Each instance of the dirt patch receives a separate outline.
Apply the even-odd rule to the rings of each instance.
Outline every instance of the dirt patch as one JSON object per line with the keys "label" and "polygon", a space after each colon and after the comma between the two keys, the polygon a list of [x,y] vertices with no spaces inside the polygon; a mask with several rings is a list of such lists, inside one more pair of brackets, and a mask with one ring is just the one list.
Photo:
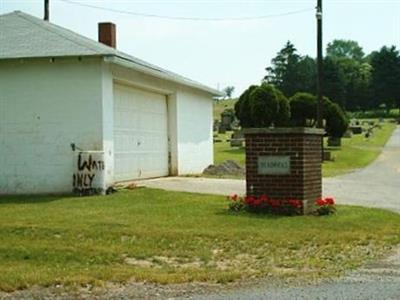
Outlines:
{"label": "dirt patch", "polygon": [[211,165],[206,168],[203,172],[203,174],[210,175],[215,175],[219,176],[226,175],[244,175],[245,173],[245,169],[239,165],[234,161],[230,160],[226,160],[221,163],[222,164],[216,165]]}

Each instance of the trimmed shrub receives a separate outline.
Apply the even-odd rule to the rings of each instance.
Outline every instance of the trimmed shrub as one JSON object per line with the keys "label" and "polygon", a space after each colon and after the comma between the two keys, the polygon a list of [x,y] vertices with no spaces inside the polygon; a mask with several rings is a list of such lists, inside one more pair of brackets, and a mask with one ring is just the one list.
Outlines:
{"label": "trimmed shrub", "polygon": [[262,85],[253,90],[250,95],[250,109],[252,118],[255,126],[258,127],[270,127],[274,122],[278,113],[279,107],[279,98],[278,94],[273,86],[265,84]]}
{"label": "trimmed shrub", "polygon": [[338,104],[332,102],[326,98],[324,102],[324,115],[326,120],[326,124],[325,129],[328,136],[335,138],[341,138],[344,134],[348,128],[349,122],[345,114]]}
{"label": "trimmed shrub", "polygon": [[252,85],[245,91],[242,94],[239,98],[234,107],[236,116],[240,121],[240,123],[243,128],[247,128],[254,127],[254,125],[250,109],[250,95],[253,90],[257,88],[257,86],[256,85]]}
{"label": "trimmed shrub", "polygon": [[308,127],[313,127],[316,122],[316,111],[317,101],[315,96],[311,94],[307,93],[297,93],[290,98],[291,123],[293,126]]}
{"label": "trimmed shrub", "polygon": [[279,103],[278,113],[275,120],[275,125],[281,127],[289,126],[290,122],[291,115],[291,111],[289,101],[286,97],[280,90],[276,90],[278,95],[278,105]]}
{"label": "trimmed shrub", "polygon": [[[274,86],[264,83],[260,86],[250,86],[240,97],[235,106],[235,113],[240,122],[242,128],[261,127],[269,127],[273,125],[282,127],[287,126],[314,127],[316,123],[317,100],[314,95],[306,93],[298,93],[291,97],[289,102],[280,90],[276,89]],[[327,99],[329,98],[323,97],[323,116],[326,121],[326,131],[329,136],[339,138],[346,132],[349,123],[347,118],[340,106]]]}

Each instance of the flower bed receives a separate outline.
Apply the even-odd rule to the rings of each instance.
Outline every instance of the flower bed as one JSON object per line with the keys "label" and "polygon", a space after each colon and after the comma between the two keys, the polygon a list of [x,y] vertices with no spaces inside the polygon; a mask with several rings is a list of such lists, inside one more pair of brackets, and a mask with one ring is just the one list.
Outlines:
{"label": "flower bed", "polygon": [[[279,200],[269,198],[267,195],[262,195],[258,197],[254,196],[248,196],[242,197],[234,194],[229,196],[228,195],[229,205],[229,209],[236,212],[243,211],[247,211],[253,213],[285,215],[291,216],[296,215],[302,215],[303,211],[303,202],[297,199]],[[315,201],[315,215],[328,215],[336,212],[335,202],[333,198],[321,198]]]}

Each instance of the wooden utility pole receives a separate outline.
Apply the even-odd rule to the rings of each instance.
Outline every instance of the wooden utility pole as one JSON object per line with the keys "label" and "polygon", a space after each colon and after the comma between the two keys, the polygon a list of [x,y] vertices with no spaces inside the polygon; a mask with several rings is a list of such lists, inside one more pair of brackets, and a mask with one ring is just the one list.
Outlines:
{"label": "wooden utility pole", "polygon": [[44,19],[45,21],[49,21],[49,0],[44,0]]}
{"label": "wooden utility pole", "polygon": [[323,18],[322,9],[322,0],[318,0],[316,16],[317,20],[317,128],[323,128],[323,109],[322,100],[323,94],[322,90],[323,62],[323,42],[322,33],[323,35],[322,26],[322,16]]}

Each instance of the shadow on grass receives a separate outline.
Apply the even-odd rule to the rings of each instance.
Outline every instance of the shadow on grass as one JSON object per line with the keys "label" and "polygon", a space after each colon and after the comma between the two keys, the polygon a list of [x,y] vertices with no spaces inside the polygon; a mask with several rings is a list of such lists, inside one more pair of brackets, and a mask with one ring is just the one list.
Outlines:
{"label": "shadow on grass", "polygon": [[343,149],[340,147],[326,146],[325,145],[324,150],[329,151],[339,151]]}
{"label": "shadow on grass", "polygon": [[47,203],[62,200],[66,198],[66,197],[70,197],[72,195],[14,195],[10,196],[6,195],[0,195],[0,205],[5,204],[32,204]]}
{"label": "shadow on grass", "polygon": [[278,215],[263,213],[254,213],[242,211],[240,212],[231,211],[227,209],[228,210],[221,210],[215,213],[216,215],[223,216],[240,217],[250,219],[269,219],[273,220],[284,219],[288,218],[299,217],[299,215],[291,215],[293,216],[285,215]]}
{"label": "shadow on grass", "polygon": [[220,150],[220,152],[234,154],[243,154],[245,153],[245,149],[244,147],[242,148],[237,148],[222,150]]}

